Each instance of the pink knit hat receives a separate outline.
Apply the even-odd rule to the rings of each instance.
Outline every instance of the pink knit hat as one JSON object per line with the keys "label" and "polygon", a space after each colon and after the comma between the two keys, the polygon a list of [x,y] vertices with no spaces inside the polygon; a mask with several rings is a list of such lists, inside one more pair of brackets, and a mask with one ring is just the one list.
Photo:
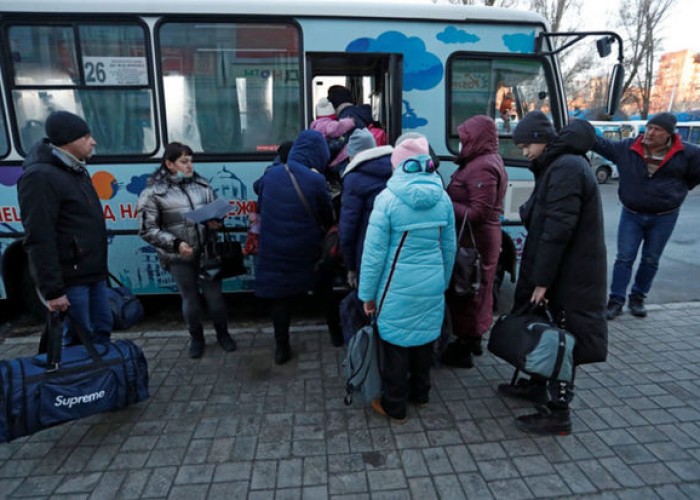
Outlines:
{"label": "pink knit hat", "polygon": [[396,145],[391,156],[391,162],[394,169],[398,167],[406,158],[422,155],[429,155],[429,147],[427,139],[421,137],[419,138],[410,138],[403,141]]}

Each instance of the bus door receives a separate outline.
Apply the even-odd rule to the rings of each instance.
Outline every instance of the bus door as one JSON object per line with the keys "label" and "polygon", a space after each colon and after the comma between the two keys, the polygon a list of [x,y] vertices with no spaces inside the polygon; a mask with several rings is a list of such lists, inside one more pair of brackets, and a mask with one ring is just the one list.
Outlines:
{"label": "bus door", "polygon": [[315,105],[321,97],[326,97],[328,88],[334,85],[345,85],[350,91],[356,104],[369,104],[372,108],[373,118],[383,126],[390,144],[401,134],[402,90],[402,54],[370,53],[342,53],[311,52],[306,54],[307,86],[307,126],[315,117]]}

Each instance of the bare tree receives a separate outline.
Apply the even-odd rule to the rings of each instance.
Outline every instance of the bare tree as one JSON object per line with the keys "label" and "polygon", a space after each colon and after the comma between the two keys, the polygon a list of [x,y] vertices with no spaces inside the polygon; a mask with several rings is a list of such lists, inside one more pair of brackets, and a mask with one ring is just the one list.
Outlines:
{"label": "bare tree", "polygon": [[[639,110],[643,120],[648,116],[654,72],[654,62],[657,50],[660,46],[661,39],[658,35],[658,28],[667,15],[670,7],[675,0],[622,0],[619,7],[620,23],[626,47],[625,56],[625,67],[626,77],[623,87],[623,96],[628,96],[637,100]],[[639,89],[633,93],[633,87]]]}

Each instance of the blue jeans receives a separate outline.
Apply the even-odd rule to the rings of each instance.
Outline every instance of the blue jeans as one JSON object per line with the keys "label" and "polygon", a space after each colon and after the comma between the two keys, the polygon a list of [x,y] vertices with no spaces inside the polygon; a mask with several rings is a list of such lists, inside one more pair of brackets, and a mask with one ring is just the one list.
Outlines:
{"label": "blue jeans", "polygon": [[621,304],[625,303],[627,288],[631,278],[633,265],[637,257],[640,245],[642,245],[642,256],[635,277],[634,283],[631,289],[630,296],[645,298],[650,289],[658,268],[660,258],[675,226],[680,210],[662,214],[642,214],[633,212],[623,207],[621,213],[618,231],[617,254],[613,269],[610,293],[610,299]]}
{"label": "blue jeans", "polygon": [[82,327],[90,334],[94,342],[108,342],[111,334],[113,323],[112,311],[106,294],[107,286],[106,281],[100,281],[92,284],[71,286],[66,289],[65,293],[70,303],[69,314],[64,322],[63,337],[64,346],[79,341],[79,337],[71,330],[72,318],[79,322]]}

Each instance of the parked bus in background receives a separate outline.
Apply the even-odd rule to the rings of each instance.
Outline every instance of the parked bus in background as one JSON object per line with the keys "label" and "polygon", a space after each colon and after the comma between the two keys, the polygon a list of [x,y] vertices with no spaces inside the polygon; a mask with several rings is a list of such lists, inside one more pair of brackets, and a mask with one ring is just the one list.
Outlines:
{"label": "parked bus in background", "polygon": [[678,122],[676,128],[677,132],[681,135],[682,140],[691,144],[700,145],[700,121],[690,121],[688,122]]}
{"label": "parked bus in background", "polygon": [[[511,140],[511,131],[523,115],[534,108],[547,113],[560,128],[568,117],[561,74],[546,21],[535,13],[489,7],[382,3],[249,0],[113,0],[105,2],[26,0],[0,0],[0,246],[1,266],[0,297],[29,305],[37,303],[21,245],[22,229],[15,190],[23,159],[34,143],[44,136],[44,121],[51,110],[64,109],[85,117],[98,144],[88,168],[101,201],[109,230],[109,270],[137,294],[171,293],[176,290],[170,274],[161,270],[155,250],[137,238],[136,200],[170,140],[192,146],[198,171],[232,207],[225,224],[236,240],[244,241],[250,213],[257,208],[252,186],[271,162],[280,143],[291,140],[313,120],[314,104],[330,83],[341,82],[349,88],[357,103],[369,103],[391,142],[408,129],[425,134],[443,162],[440,171],[448,183],[459,144],[457,126],[472,115],[487,114],[499,122],[501,148],[510,179],[506,197],[502,267],[513,273],[525,234],[517,210],[531,193],[533,182],[526,162]],[[250,290],[253,272],[251,259],[247,276],[225,280],[224,291]],[[617,36],[609,33],[598,45],[601,56]],[[576,37],[576,32],[557,36]]]}
{"label": "parked bus in background", "polygon": [[[589,151],[588,156],[599,184],[605,184],[610,179],[617,179],[619,176],[618,168],[615,164],[595,152]],[[605,138],[618,141],[623,138],[622,132],[623,122],[603,121],[589,121],[594,127],[597,134]]]}

